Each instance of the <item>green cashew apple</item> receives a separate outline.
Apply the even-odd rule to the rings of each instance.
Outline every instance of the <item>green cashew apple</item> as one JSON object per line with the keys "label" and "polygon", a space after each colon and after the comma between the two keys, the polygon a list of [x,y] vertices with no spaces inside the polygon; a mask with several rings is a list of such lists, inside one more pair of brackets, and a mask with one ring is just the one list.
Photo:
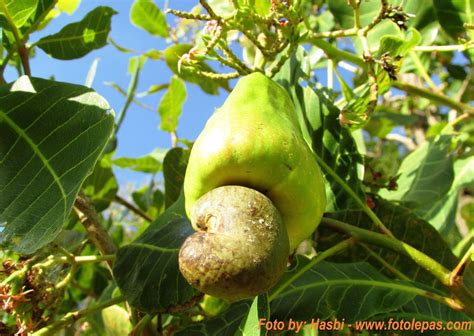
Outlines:
{"label": "green cashew apple", "polygon": [[[285,269],[289,253],[314,232],[321,219],[326,204],[324,181],[319,167],[301,132],[295,111],[290,98],[282,87],[261,73],[254,73],[241,78],[221,108],[214,113],[197,139],[192,149],[184,181],[185,207],[196,233],[185,242],[180,252],[180,269],[186,279],[195,287],[206,293],[233,301],[254,296],[266,291],[274,285]],[[253,193],[238,192],[234,185],[254,190]],[[272,234],[260,232],[267,225],[276,231]],[[279,230],[281,220],[285,229],[283,235]],[[269,206],[266,200],[270,200],[274,207]],[[215,241],[220,234],[225,238]]]}

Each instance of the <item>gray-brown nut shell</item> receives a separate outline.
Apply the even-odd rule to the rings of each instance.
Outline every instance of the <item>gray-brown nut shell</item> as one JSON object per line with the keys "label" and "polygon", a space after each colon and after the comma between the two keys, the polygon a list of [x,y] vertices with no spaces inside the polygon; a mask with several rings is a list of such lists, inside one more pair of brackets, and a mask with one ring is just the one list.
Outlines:
{"label": "gray-brown nut shell", "polygon": [[201,230],[188,237],[182,246],[179,255],[179,266],[183,275],[191,285],[205,293],[231,301],[235,301],[256,296],[270,289],[278,280],[286,268],[289,252],[289,245],[287,233],[278,210],[274,206],[270,199],[255,190],[240,186],[224,186],[212,190],[200,198],[193,207],[191,215],[193,226]]}

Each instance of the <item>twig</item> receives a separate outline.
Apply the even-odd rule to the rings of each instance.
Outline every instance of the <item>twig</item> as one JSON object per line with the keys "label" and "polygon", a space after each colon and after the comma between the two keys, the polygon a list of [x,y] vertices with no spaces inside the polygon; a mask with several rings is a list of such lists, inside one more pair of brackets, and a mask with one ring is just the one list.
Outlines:
{"label": "twig", "polygon": [[28,76],[31,76],[31,71],[29,63],[29,49],[25,46],[24,42],[20,37],[20,33],[14,22],[4,1],[0,1],[0,9],[2,10],[3,14],[7,21],[10,29],[15,39],[17,45],[17,49],[19,54],[23,69],[24,73]]}
{"label": "twig", "polygon": [[195,14],[177,10],[173,9],[168,9],[165,12],[166,14],[170,13],[178,17],[191,20],[210,21],[214,19],[209,15],[203,14]]}
{"label": "twig", "polygon": [[125,300],[123,296],[119,296],[100,303],[96,305],[79,311],[71,312],[67,314],[60,319],[53,323],[33,333],[32,332],[32,336],[52,335],[56,332],[84,317],[100,311],[106,308],[122,302]]}
{"label": "twig", "polygon": [[[91,240],[98,249],[102,255],[108,255],[115,254],[116,250],[116,247],[112,239],[101,224],[95,209],[90,199],[81,192],[80,192],[75,201],[74,209],[84,227],[88,233]],[[108,259],[107,264],[112,268],[112,261]]]}
{"label": "twig", "polygon": [[178,140],[177,131],[175,130],[171,132],[171,146],[172,148],[176,148],[177,146],[177,142]]}
{"label": "twig", "polygon": [[465,112],[469,114],[474,115],[474,108],[468,105],[454,100],[444,95],[435,93],[429,90],[410,84],[404,82],[396,81],[392,81],[391,85],[396,88],[407,92],[413,95],[417,95],[439,104],[447,106],[456,110],[459,112],[463,113]]}
{"label": "twig", "polygon": [[137,207],[132,204],[122,197],[118,195],[115,195],[114,200],[115,202],[124,206],[128,209],[142,218],[149,222],[152,222],[153,220],[149,215]]}
{"label": "twig", "polygon": [[417,54],[413,51],[410,51],[409,54],[414,63],[415,66],[423,78],[431,89],[435,92],[439,94],[441,94],[440,90],[433,81],[425,68]]}
{"label": "twig", "polygon": [[142,332],[147,325],[153,320],[154,316],[154,315],[147,314],[137,323],[129,334],[129,336],[137,336],[142,335]]}
{"label": "twig", "polygon": [[447,287],[451,287],[450,276],[451,278],[451,272],[438,262],[427,255],[408,244],[393,237],[391,237],[364,229],[330,218],[323,218],[321,224],[332,229],[344,232],[361,241],[390,249],[410,258],[417,264],[429,272],[438,279],[441,283]]}
{"label": "twig", "polygon": [[474,43],[470,43],[472,44],[449,45],[440,46],[436,45],[428,46],[415,46],[413,50],[415,51],[422,52],[444,52],[459,51],[461,52],[469,49],[474,48]]}
{"label": "twig", "polygon": [[130,105],[135,97],[135,94],[138,83],[139,74],[142,68],[141,59],[137,59],[136,64],[136,66],[133,72],[132,77],[129,84],[126,101],[122,109],[119,114],[117,125],[115,129],[115,133],[119,133],[118,132],[122,124],[125,117],[127,111]]}
{"label": "twig", "polygon": [[390,230],[389,230],[372,210],[367,205],[363,200],[361,200],[351,187],[322,159],[316,153],[314,156],[319,165],[327,174],[331,175],[342,188],[348,193],[367,215],[373,222],[381,232],[385,235],[389,237],[393,237],[393,235]]}
{"label": "twig", "polygon": [[385,139],[398,142],[405,146],[408,150],[412,151],[416,149],[418,147],[417,146],[413,140],[409,138],[399,134],[394,133],[390,133],[385,136]]}

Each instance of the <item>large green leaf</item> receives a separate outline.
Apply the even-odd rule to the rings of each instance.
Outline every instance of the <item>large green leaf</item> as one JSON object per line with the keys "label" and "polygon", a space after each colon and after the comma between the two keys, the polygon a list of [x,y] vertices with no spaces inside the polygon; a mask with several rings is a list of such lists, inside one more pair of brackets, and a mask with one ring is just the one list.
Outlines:
{"label": "large green leaf", "polygon": [[35,12],[38,4],[38,0],[0,0],[0,24],[3,28],[12,29],[6,25],[6,21],[7,22],[14,25],[16,29],[22,27],[27,21]]}
{"label": "large green leaf", "polygon": [[[389,320],[391,319],[400,321],[401,320],[410,321],[414,319],[418,321],[425,321],[429,322],[434,321],[441,325],[441,327],[446,325],[447,322],[467,321],[471,320],[464,314],[436,301],[423,297],[418,296],[403,306],[399,308],[397,312],[392,312],[378,315],[373,318],[375,320]],[[436,333],[436,335],[451,335],[455,336],[460,335],[472,335],[472,331],[460,331],[451,330],[444,333]],[[440,329],[436,329],[437,325],[431,324],[431,328],[425,328],[424,335],[434,335],[434,333],[429,333]]]}
{"label": "large green leaf", "polygon": [[[453,269],[458,261],[441,235],[428,223],[414,214],[412,210],[401,206],[395,205],[385,200],[374,198],[374,212],[392,233],[397,238],[423,252],[449,269]],[[411,259],[390,250],[379,248],[375,246],[369,246],[371,250],[387,263],[414,281],[433,287],[440,286],[432,274],[423,269]],[[390,277],[394,274],[370,254],[366,250],[357,244],[331,260],[343,262],[351,261],[367,261]],[[331,214],[332,217],[362,228],[377,231],[376,227],[363,211],[355,210],[348,210]],[[318,247],[323,250],[332,246],[339,241],[346,238],[338,234],[321,227],[318,231]]]}
{"label": "large green leaf", "polygon": [[[332,318],[344,319],[349,322],[367,319],[374,315],[395,310],[413,299],[416,295],[411,291],[412,285],[404,282],[390,280],[381,274],[369,264],[364,262],[356,263],[337,264],[323,261],[312,267],[282,291],[271,303],[271,318],[286,321],[291,318],[294,320],[307,321],[313,318],[327,319]],[[280,284],[284,284],[297,272],[311,261],[303,256],[298,256],[296,266],[281,279]],[[275,289],[280,288],[277,283]]]}
{"label": "large green leaf", "polygon": [[[448,135],[442,135],[431,142],[426,142],[404,159],[399,170],[400,177],[397,181],[398,189],[393,191],[381,190],[380,195],[386,199],[410,202],[415,211],[421,218],[432,219],[437,215],[439,211],[446,211],[442,205],[452,196],[447,192],[451,189],[454,177],[453,164],[453,160],[451,150],[451,145],[452,137]],[[436,222],[435,228],[441,229],[451,227],[453,223],[446,223],[442,220]]]}
{"label": "large green leaf", "polygon": [[[300,78],[304,77],[305,53],[301,47],[285,64],[275,78],[287,91],[294,102],[304,137],[315,153],[344,181],[348,184],[351,188],[361,199],[365,198],[362,188],[360,177],[362,173],[362,158],[357,149],[356,144],[350,132],[341,126],[338,119],[339,111],[327,97],[323,91],[315,90],[309,87],[304,88],[299,84]],[[333,211],[339,209],[346,209],[354,206],[353,200],[347,194],[336,180],[322,168],[328,182],[326,192],[328,201],[326,211]]]}
{"label": "large green leaf", "polygon": [[[433,0],[435,10],[438,17],[438,20],[443,29],[456,39],[462,35],[466,30],[464,27],[464,23],[474,24],[474,0]],[[474,38],[474,33],[471,29],[470,37]]]}
{"label": "large green leaf", "polygon": [[160,129],[169,132],[173,132],[177,130],[178,124],[178,120],[182,112],[182,108],[185,101],[187,97],[186,86],[184,82],[177,76],[172,76],[170,82],[167,92],[165,93],[160,102],[158,110],[161,118]]}
{"label": "large green leaf", "polygon": [[101,154],[113,130],[114,116],[110,113],[108,103],[93,91],[86,87],[23,76],[12,84],[0,87],[0,195],[0,224],[6,225],[1,235],[1,242],[12,242],[21,253],[31,253],[55,238],[66,221],[80,187]]}
{"label": "large green leaf", "polygon": [[153,35],[164,37],[168,37],[168,29],[165,17],[161,11],[155,4],[152,0],[135,0],[131,8],[130,13],[130,20],[132,24],[143,29]]}
{"label": "large green leaf", "polygon": [[67,25],[58,33],[44,37],[37,42],[38,47],[54,58],[65,60],[80,58],[92,51],[92,50],[101,48],[107,44],[107,37],[111,28],[111,18],[117,12],[110,7],[100,6],[88,13],[81,21]]}
{"label": "large green leaf", "polygon": [[422,214],[422,217],[431,223],[436,228],[442,232],[449,232],[455,224],[458,205],[459,192],[466,186],[474,182],[474,159],[472,156],[457,160],[456,160],[453,167],[454,169],[454,179],[448,192],[444,195],[436,200],[425,213]]}
{"label": "large green leaf", "polygon": [[154,222],[132,243],[119,249],[113,271],[116,282],[129,303],[141,311],[154,312],[165,311],[171,307],[184,304],[193,298],[197,293],[187,282],[181,274],[178,267],[178,253],[183,242],[194,231],[186,217],[184,209],[184,197],[182,196],[174,205],[169,208]]}

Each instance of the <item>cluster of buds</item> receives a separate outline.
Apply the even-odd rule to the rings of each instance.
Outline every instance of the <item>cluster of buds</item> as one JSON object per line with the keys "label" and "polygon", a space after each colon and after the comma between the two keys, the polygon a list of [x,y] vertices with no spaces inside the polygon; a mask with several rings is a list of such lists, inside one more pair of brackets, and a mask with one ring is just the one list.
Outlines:
{"label": "cluster of buds", "polygon": [[401,6],[397,6],[389,5],[389,6],[384,17],[392,21],[397,24],[400,28],[401,29],[405,30],[408,28],[406,24],[411,17],[414,17],[414,15],[410,14],[404,12],[403,8]]}

